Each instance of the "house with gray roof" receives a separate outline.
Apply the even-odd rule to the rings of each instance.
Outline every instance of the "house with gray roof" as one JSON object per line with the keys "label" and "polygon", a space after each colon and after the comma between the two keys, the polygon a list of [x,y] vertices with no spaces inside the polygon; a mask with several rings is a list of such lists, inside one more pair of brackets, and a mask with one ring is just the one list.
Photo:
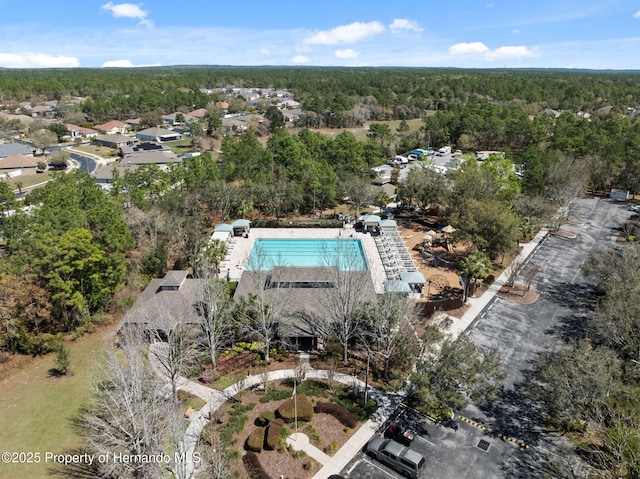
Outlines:
{"label": "house with gray roof", "polygon": [[156,127],[152,127],[140,131],[135,134],[136,138],[146,141],[164,142],[169,141],[174,141],[182,139],[182,134],[167,129]]}
{"label": "house with gray roof", "polygon": [[178,323],[197,325],[202,324],[204,284],[206,280],[189,278],[187,271],[172,270],[167,272],[163,278],[152,280],[124,316],[122,327],[129,327],[136,326],[140,327],[151,337],[162,337],[175,328]]}
{"label": "house with gray roof", "polygon": [[117,134],[112,134],[98,137],[94,140],[101,145],[113,148],[118,149],[126,145],[131,144],[137,141],[137,139],[133,137]]}
{"label": "house with gray roof", "polygon": [[13,142],[15,143],[0,143],[0,158],[4,158],[13,155],[33,156],[33,149],[29,146]]}

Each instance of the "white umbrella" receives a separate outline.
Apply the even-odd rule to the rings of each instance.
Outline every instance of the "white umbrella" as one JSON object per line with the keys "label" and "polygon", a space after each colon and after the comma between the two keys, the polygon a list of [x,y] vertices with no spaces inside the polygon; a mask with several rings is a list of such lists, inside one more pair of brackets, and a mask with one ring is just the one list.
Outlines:
{"label": "white umbrella", "polygon": [[450,234],[456,231],[456,229],[450,225],[446,225],[442,230],[442,232],[449,234]]}

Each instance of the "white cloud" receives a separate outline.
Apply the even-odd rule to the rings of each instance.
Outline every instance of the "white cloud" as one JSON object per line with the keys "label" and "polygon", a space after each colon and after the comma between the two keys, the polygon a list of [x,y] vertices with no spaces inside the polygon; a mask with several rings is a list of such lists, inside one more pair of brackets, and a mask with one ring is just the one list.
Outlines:
{"label": "white cloud", "polygon": [[449,55],[462,56],[481,55],[483,59],[491,61],[510,59],[519,59],[527,57],[534,57],[538,56],[538,51],[525,46],[504,46],[491,50],[483,42],[475,42],[471,43],[460,43],[449,47]]}
{"label": "white cloud", "polygon": [[312,44],[333,45],[341,43],[354,43],[367,37],[373,35],[383,32],[385,28],[380,22],[374,21],[368,23],[356,22],[346,25],[336,27],[330,30],[323,31],[319,31],[304,40],[304,44]]}
{"label": "white cloud", "polygon": [[262,48],[259,50],[260,54],[264,55],[266,56],[271,54],[271,53],[270,49],[265,47],[266,48]]}
{"label": "white cloud", "polygon": [[640,19],[640,11],[636,12],[633,16],[634,18],[639,19]]}
{"label": "white cloud", "polygon": [[484,54],[489,52],[489,48],[485,44],[481,42],[475,42],[471,43],[461,43],[453,45],[449,49],[449,53],[452,55],[465,55]]}
{"label": "white cloud", "polygon": [[388,26],[393,33],[400,33],[404,31],[411,31],[418,32],[423,31],[423,28],[416,22],[412,20],[406,19],[394,19],[392,23]]}
{"label": "white cloud", "polygon": [[109,2],[100,7],[104,10],[111,12],[114,18],[124,17],[129,18],[140,19],[139,24],[149,27],[153,27],[153,22],[147,18],[148,12],[142,9],[139,5],[130,3],[116,4]]}
{"label": "white cloud", "polygon": [[43,53],[23,52],[19,53],[0,53],[0,66],[7,68],[71,68],[80,66],[79,58],[68,56],[55,56]]}
{"label": "white cloud", "polygon": [[301,55],[298,55],[294,57],[290,60],[295,64],[300,64],[307,63],[311,61],[311,59],[305,56]]}
{"label": "white cloud", "polygon": [[529,57],[533,57],[538,56],[538,52],[534,49],[531,49],[525,46],[503,46],[489,52],[484,56],[489,60],[518,59]]}
{"label": "white cloud", "polygon": [[134,67],[133,63],[129,60],[123,59],[119,60],[117,60],[107,61],[102,64],[102,67],[107,68],[117,67],[122,68],[129,68]]}
{"label": "white cloud", "polygon": [[345,59],[350,59],[355,58],[359,56],[359,52],[356,51],[352,49],[346,49],[342,50],[336,50],[334,55],[338,58]]}
{"label": "white cloud", "polygon": [[515,34],[519,34],[520,32],[520,30],[519,29],[516,29],[512,30],[512,33]]}

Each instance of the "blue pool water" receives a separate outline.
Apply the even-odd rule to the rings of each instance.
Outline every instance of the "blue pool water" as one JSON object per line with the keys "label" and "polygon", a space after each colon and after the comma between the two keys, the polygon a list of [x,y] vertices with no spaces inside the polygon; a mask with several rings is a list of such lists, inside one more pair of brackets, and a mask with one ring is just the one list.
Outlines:
{"label": "blue pool water", "polygon": [[368,270],[366,258],[361,241],[357,239],[256,239],[246,269],[251,270],[269,270],[276,266],[310,267],[339,265],[341,270]]}

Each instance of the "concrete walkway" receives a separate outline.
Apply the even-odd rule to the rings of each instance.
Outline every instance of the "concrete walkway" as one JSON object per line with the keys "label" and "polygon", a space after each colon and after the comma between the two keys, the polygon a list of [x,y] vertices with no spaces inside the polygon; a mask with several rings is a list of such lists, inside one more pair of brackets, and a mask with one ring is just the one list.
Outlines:
{"label": "concrete walkway", "polygon": [[[386,393],[370,386],[368,390],[370,398],[377,402],[379,408],[332,457],[328,456],[307,441],[304,445],[302,437],[299,444],[306,454],[324,465],[313,477],[313,479],[323,479],[342,470],[353,456],[360,451],[404,399],[404,393]],[[210,388],[180,376],[177,381],[177,389],[185,391],[203,399],[206,403],[200,410],[193,413],[189,419],[190,423],[179,446],[179,452],[184,453],[188,459],[184,464],[176,465],[182,468],[181,477],[193,477],[195,473],[195,464],[192,459],[194,451],[203,429],[210,419],[212,413],[221,407],[224,403],[242,391],[262,384],[263,380],[262,375],[251,375],[222,391]],[[169,384],[169,380],[158,359],[158,355],[165,355],[166,343],[153,343],[149,347],[151,364],[155,372]],[[364,393],[365,383],[354,376],[334,372],[333,381],[344,384]],[[277,381],[296,377],[296,370],[290,369],[269,372],[268,381]],[[319,379],[328,380],[331,373],[326,370],[309,369],[305,375],[305,379]],[[306,358],[302,357],[303,364]]]}
{"label": "concrete walkway", "polygon": [[299,432],[295,432],[286,439],[287,444],[297,451],[304,451],[309,456],[318,462],[323,466],[329,462],[331,458],[318,448],[311,444],[307,435]]}

